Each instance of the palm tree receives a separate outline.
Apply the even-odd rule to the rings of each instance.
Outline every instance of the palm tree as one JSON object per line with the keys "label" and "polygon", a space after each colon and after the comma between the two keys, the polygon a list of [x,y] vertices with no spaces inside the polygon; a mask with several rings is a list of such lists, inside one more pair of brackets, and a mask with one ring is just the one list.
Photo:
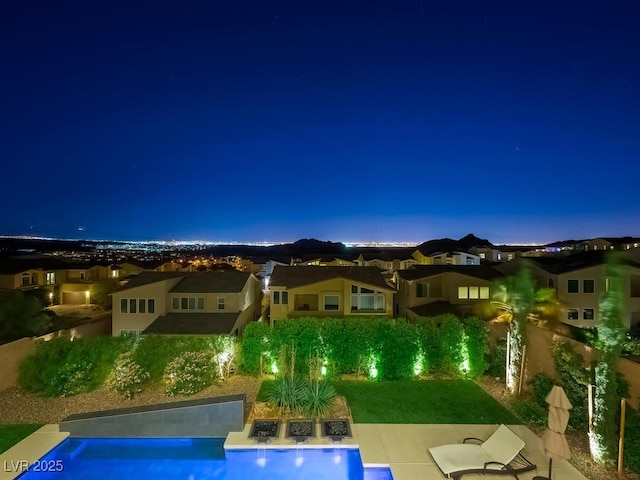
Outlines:
{"label": "palm tree", "polygon": [[558,306],[555,296],[555,291],[549,288],[537,289],[528,267],[524,264],[517,275],[504,278],[494,282],[491,305],[495,310],[496,315],[492,321],[509,324],[507,370],[506,374],[507,386],[511,393],[515,392],[520,381],[520,374],[523,358],[523,347],[526,343],[526,331],[527,323],[531,322],[539,326],[547,326],[553,322],[558,323],[556,314]]}

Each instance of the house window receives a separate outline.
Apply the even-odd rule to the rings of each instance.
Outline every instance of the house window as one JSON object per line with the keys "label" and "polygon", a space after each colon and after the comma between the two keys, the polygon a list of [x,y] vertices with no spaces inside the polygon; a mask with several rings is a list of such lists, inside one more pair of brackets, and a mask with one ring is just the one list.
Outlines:
{"label": "house window", "polygon": [[146,313],[146,299],[139,299],[138,302],[138,313],[142,314]]}
{"label": "house window", "polygon": [[569,279],[567,285],[567,289],[568,293],[579,293],[579,280],[575,280]]}
{"label": "house window", "polygon": [[337,295],[325,295],[324,298],[324,310],[330,310],[335,311],[339,310],[339,296]]}
{"label": "house window", "polygon": [[282,293],[281,303],[284,305],[288,305],[288,292],[284,291]]}
{"label": "house window", "polygon": [[34,275],[30,273],[23,273],[22,275],[21,282],[21,286],[27,286],[31,285],[35,283],[34,279]]}
{"label": "house window", "polygon": [[486,259],[486,253],[479,253],[480,260],[481,259]]}
{"label": "house window", "polygon": [[86,276],[86,273],[83,271],[79,273],[79,276],[80,280],[85,280]]}
{"label": "house window", "polygon": [[137,313],[136,304],[137,304],[136,299],[129,299],[129,313]]}
{"label": "house window", "polygon": [[468,299],[469,297],[468,287],[458,287],[458,299]]}
{"label": "house window", "polygon": [[155,299],[148,299],[147,301],[148,313],[152,314],[155,313]]}
{"label": "house window", "polygon": [[479,299],[479,287],[471,286],[473,287],[469,287],[469,299]]}
{"label": "house window", "polygon": [[128,313],[128,299],[123,298],[123,299],[120,300],[120,313]]}
{"label": "house window", "polygon": [[218,297],[217,300],[217,306],[218,310],[224,310],[225,308],[225,297]]}
{"label": "house window", "polygon": [[423,298],[428,297],[428,290],[429,284],[421,283],[417,283],[416,286],[416,296],[419,298]]}
{"label": "house window", "polygon": [[548,281],[548,288],[554,288],[554,280],[553,278],[549,278]]}
{"label": "house window", "polygon": [[280,304],[280,292],[278,291],[274,291],[273,294],[273,301],[274,305],[276,305]]}
{"label": "house window", "polygon": [[355,312],[360,311],[384,311],[385,307],[385,303],[384,294],[381,292],[372,290],[365,287],[359,287],[355,285],[352,285],[351,306],[351,311]]}
{"label": "house window", "polygon": [[594,310],[593,308],[585,308],[587,309],[583,309],[583,320],[593,320],[595,319],[595,315]]}
{"label": "house window", "polygon": [[586,279],[584,280],[583,281],[583,293],[594,293],[595,291],[595,283],[593,279]]}
{"label": "house window", "polygon": [[482,299],[489,299],[490,293],[489,287],[480,287],[479,290],[479,298]]}
{"label": "house window", "polygon": [[579,310],[577,309],[568,309],[567,314],[567,319],[570,320],[579,320]]}
{"label": "house window", "polygon": [[174,297],[172,300],[172,308],[175,310],[204,310],[204,297]]}
{"label": "house window", "polygon": [[46,284],[49,285],[53,285],[56,283],[55,278],[55,272],[47,272],[46,275]]}

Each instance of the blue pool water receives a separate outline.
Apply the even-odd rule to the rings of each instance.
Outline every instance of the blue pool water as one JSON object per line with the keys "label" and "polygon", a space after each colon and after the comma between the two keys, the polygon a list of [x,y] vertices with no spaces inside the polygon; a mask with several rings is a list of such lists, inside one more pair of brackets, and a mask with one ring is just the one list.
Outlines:
{"label": "blue pool water", "polygon": [[19,479],[39,479],[141,480],[149,478],[164,479],[198,480],[202,479],[251,480],[393,480],[389,468],[363,468],[359,450],[350,448],[304,449],[277,449],[223,450],[224,439],[101,439],[69,438],[46,455]]}

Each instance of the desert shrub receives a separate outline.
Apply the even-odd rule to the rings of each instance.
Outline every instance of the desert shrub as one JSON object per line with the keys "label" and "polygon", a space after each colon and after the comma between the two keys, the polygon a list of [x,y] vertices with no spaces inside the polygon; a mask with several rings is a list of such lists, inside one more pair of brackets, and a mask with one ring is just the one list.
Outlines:
{"label": "desert shrub", "polygon": [[251,322],[244,328],[242,339],[242,368],[244,373],[251,375],[256,375],[264,373],[266,368],[270,362],[267,357],[270,348],[271,328],[267,322]]}
{"label": "desert shrub", "polygon": [[307,381],[303,391],[300,409],[301,413],[310,418],[317,418],[325,416],[330,412],[335,400],[337,394],[335,388],[326,381],[323,380]]}
{"label": "desert shrub", "polygon": [[381,380],[401,380],[411,378],[415,376],[414,370],[416,363],[422,352],[417,327],[402,320],[398,320],[393,323],[389,322],[381,322],[377,324],[376,342],[379,346],[379,358],[377,363],[378,377]]}
{"label": "desert shrub", "polygon": [[447,315],[440,321],[439,334],[441,349],[441,355],[440,366],[442,373],[455,376],[460,375],[460,366],[463,361],[462,343],[464,336],[464,331],[460,319],[452,315]]}
{"label": "desert shrub", "polygon": [[94,367],[91,363],[85,360],[73,362],[69,362],[62,365],[50,380],[49,385],[49,389],[54,396],[66,397],[74,395],[85,391],[89,388]]}
{"label": "desert shrub", "polygon": [[531,386],[532,393],[533,399],[537,405],[543,408],[547,408],[548,406],[545,399],[555,384],[554,380],[543,373],[536,373],[529,382]]}
{"label": "desert shrub", "polygon": [[485,357],[489,353],[488,340],[488,333],[486,323],[475,317],[471,317],[464,320],[464,329],[468,362],[468,375],[472,378],[476,378],[485,373],[489,365]]}
{"label": "desert shrub", "polygon": [[208,352],[213,355],[211,340],[212,336],[174,336],[151,335],[144,336],[138,341],[133,357],[136,362],[146,371],[150,372],[150,380],[157,383],[163,379],[163,375],[169,363],[186,352]]}
{"label": "desert shrub", "polygon": [[506,374],[506,365],[507,343],[506,338],[501,338],[496,343],[491,356],[489,367],[486,373],[488,375],[495,378],[505,378]]}
{"label": "desert shrub", "polygon": [[592,370],[586,367],[583,357],[578,353],[573,350],[570,344],[565,343],[558,343],[554,346],[553,355],[558,382],[564,389],[567,396],[573,407],[569,420],[569,425],[576,429],[586,430],[588,421],[587,414],[587,385],[592,382]]}
{"label": "desert shrub", "polygon": [[35,352],[22,362],[19,369],[19,383],[22,388],[31,393],[39,393],[45,396],[68,396],[82,391],[94,389],[103,384],[112,368],[114,362],[118,355],[132,347],[132,340],[115,337],[96,337],[84,339],[77,339],[73,342],[66,338],[59,338],[37,344]]}
{"label": "desert shrub", "polygon": [[548,409],[539,405],[537,401],[532,398],[513,398],[510,403],[511,408],[516,415],[523,421],[523,423],[536,426],[540,428],[546,428],[548,421]]}
{"label": "desert shrub", "polygon": [[131,398],[136,394],[141,392],[145,383],[149,380],[150,374],[134,361],[132,352],[126,352],[119,355],[115,362],[114,367],[106,382],[108,388],[115,391],[125,398]]}
{"label": "desert shrub", "polygon": [[201,352],[186,352],[179,357],[168,363],[163,376],[164,382],[167,384],[166,393],[169,396],[180,394],[185,395],[191,395],[199,392],[213,383],[214,377],[214,369],[211,360],[211,356]]}
{"label": "desert shrub", "polygon": [[305,395],[305,391],[307,386],[305,381],[301,377],[295,376],[279,376],[268,388],[266,394],[266,401],[274,405],[280,409],[282,414],[293,413],[299,412],[303,403]]}

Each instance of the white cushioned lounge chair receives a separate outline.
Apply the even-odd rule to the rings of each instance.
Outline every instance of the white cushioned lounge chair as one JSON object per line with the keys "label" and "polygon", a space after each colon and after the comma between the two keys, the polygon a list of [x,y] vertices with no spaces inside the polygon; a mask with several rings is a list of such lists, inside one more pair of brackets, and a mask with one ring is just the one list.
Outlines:
{"label": "white cushioned lounge chair", "polygon": [[[488,474],[501,474],[511,475],[517,479],[519,473],[536,469],[536,465],[528,461],[521,452],[525,445],[524,441],[503,424],[485,441],[475,438],[465,438],[461,444],[444,445],[430,448],[429,451],[434,461],[445,476],[458,480],[465,474],[475,473]],[[480,443],[468,443],[474,441]]]}

